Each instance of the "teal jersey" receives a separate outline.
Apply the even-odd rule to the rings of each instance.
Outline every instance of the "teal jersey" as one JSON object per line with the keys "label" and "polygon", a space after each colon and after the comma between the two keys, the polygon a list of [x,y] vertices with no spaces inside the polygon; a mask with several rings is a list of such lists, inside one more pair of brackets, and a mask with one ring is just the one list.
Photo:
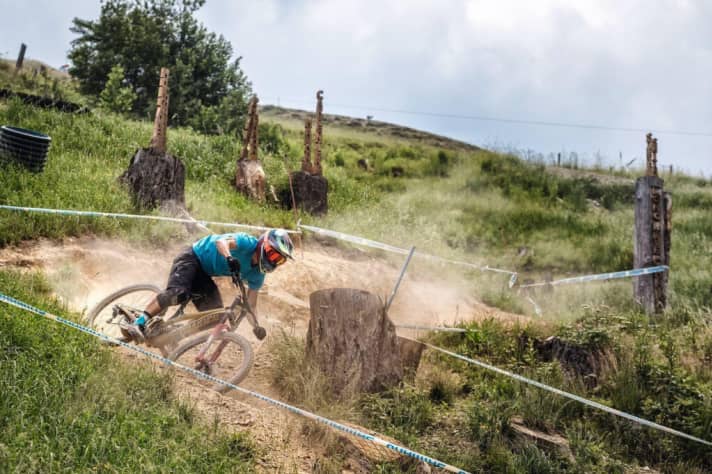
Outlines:
{"label": "teal jersey", "polygon": [[231,238],[235,239],[237,247],[230,250],[231,255],[240,262],[240,278],[248,283],[250,289],[257,290],[261,288],[264,282],[265,276],[259,269],[259,265],[252,265],[252,258],[258,242],[257,238],[244,233],[232,233],[234,234],[210,235],[195,242],[192,247],[204,271],[210,276],[231,276],[226,258],[219,254],[216,245],[216,241]]}

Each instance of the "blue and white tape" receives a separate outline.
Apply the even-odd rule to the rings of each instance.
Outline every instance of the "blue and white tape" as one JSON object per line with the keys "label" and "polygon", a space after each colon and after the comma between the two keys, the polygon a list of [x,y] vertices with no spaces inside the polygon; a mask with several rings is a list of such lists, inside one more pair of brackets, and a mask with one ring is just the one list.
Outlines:
{"label": "blue and white tape", "polygon": [[[197,220],[148,215],[143,215],[89,211],[67,210],[4,205],[0,205],[0,209],[16,211],[33,212],[64,215],[140,219],[193,224],[198,225],[208,232],[207,225],[214,225],[232,228],[239,228],[257,231],[264,231],[270,229],[269,227],[244,224]],[[581,276],[549,282],[544,282],[522,285],[518,288],[531,288],[540,286],[570,284],[640,276],[669,270],[669,266],[657,266],[618,272]],[[287,230],[288,233],[296,234],[301,233],[302,228],[318,234],[353,243],[403,255],[408,255],[409,250],[364,238],[335,231],[298,223],[298,230]],[[477,270],[511,275],[507,286],[513,289],[518,279],[518,272],[498,268],[487,265],[479,265],[468,262],[449,259],[420,252],[415,252],[416,256],[471,268]]]}
{"label": "blue and white tape", "polygon": [[409,324],[395,324],[395,328],[406,329],[419,330],[441,332],[452,332],[461,333],[468,332],[468,330],[463,328],[454,327],[434,326],[413,325]]}
{"label": "blue and white tape", "polygon": [[566,284],[582,283],[592,281],[601,281],[614,279],[627,278],[663,272],[669,270],[669,267],[665,265],[661,265],[661,266],[649,267],[616,272],[581,276],[557,280],[549,282],[544,282],[522,285],[519,288],[528,288],[546,286],[554,286]]}
{"label": "blue and white tape", "polygon": [[325,236],[340,240],[346,241],[360,245],[378,249],[404,255],[409,255],[409,250],[393,246],[361,237],[351,235],[335,231],[298,223],[297,227],[301,229],[305,229],[322,236]]}
{"label": "blue and white tape", "polygon": [[[298,223],[297,227],[301,229],[305,229],[322,236],[327,236],[332,238],[386,251],[403,255],[408,255],[409,250],[369,239],[340,232]],[[514,272],[484,265],[478,265],[468,262],[449,259],[416,251],[415,255],[424,258],[441,261],[441,262],[464,266],[478,270],[507,274],[511,275],[510,282],[510,288],[516,280],[517,272]]]}
{"label": "blue and white tape", "polygon": [[82,325],[55,315],[8,296],[0,293],[0,301],[47,318],[133,351],[137,352],[168,365],[192,374],[197,377],[220,384],[296,414],[373,443],[426,463],[440,469],[461,474],[469,474],[468,472],[438,460],[393,443],[307,411],[233,384],[175,362],[135,345],[129,344]]}
{"label": "blue and white tape", "polygon": [[570,393],[514,373],[491,365],[447,350],[424,342],[404,337],[406,339],[423,344],[427,347],[480,367],[519,381],[542,389],[614,415],[645,426],[712,447],[712,442],[702,439],[645,419],[624,412]]}
{"label": "blue and white tape", "polygon": [[[261,231],[269,230],[271,227],[260,226],[245,224],[218,222],[189,219],[176,218],[160,216],[117,213],[112,213],[93,211],[63,210],[58,209],[40,208],[26,207],[6,205],[0,205],[0,209],[29,212],[74,216],[105,217],[139,219],[194,224],[203,227],[210,225],[222,226],[229,228],[238,228],[250,230]],[[288,233],[300,233],[299,231],[287,230]]]}

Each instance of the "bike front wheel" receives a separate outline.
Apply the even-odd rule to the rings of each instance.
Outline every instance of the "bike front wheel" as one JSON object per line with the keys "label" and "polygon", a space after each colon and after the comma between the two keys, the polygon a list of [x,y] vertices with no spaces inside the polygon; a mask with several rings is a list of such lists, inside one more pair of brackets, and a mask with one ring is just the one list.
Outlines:
{"label": "bike front wheel", "polygon": [[148,284],[138,284],[123,288],[111,294],[95,305],[86,317],[86,321],[89,326],[103,333],[115,338],[121,338],[122,334],[118,324],[120,318],[113,318],[113,306],[120,303],[126,307],[140,313],[157,294],[162,291],[154,285]]}
{"label": "bike front wheel", "polygon": [[[240,383],[248,374],[254,362],[254,355],[252,347],[248,341],[240,335],[230,332],[223,332],[213,338],[209,347],[205,347],[211,333],[199,334],[185,340],[169,355],[169,359],[183,365],[234,385]],[[231,390],[228,386],[201,378],[201,384],[208,386],[221,393]]]}

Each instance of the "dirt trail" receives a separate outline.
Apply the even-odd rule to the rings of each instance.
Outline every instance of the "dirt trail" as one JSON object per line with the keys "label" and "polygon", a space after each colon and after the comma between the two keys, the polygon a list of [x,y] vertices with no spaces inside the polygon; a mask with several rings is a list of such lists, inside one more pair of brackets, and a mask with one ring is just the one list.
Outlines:
{"label": "dirt trail", "polygon": [[[126,285],[146,282],[164,286],[173,257],[180,248],[140,248],[125,242],[85,237],[60,241],[39,240],[0,250],[0,267],[41,268],[58,294],[75,311],[84,312],[109,293]],[[296,259],[269,276],[261,294],[258,308],[262,323],[270,333],[282,328],[299,335],[305,335],[309,317],[309,295],[318,289],[338,287],[361,288],[385,298],[389,296],[400,271],[399,265],[357,250],[345,250],[309,241],[304,250],[298,250]],[[235,430],[249,430],[260,446],[278,448],[269,450],[260,462],[265,471],[311,472],[311,467],[320,453],[318,447],[311,446],[302,433],[302,421],[284,411],[243,394],[221,395],[206,389],[190,376],[179,374],[176,379],[179,392],[190,399],[209,421],[218,416],[223,424]],[[434,326],[490,317],[512,320],[520,317],[487,307],[470,296],[464,284],[426,273],[420,274],[414,269],[404,280],[389,312],[394,323]],[[247,388],[278,399],[279,395],[270,384],[271,357],[264,344],[270,339],[258,342],[247,331],[246,336],[255,346],[256,364],[243,384]],[[229,282],[225,279],[219,283],[226,302],[234,294]],[[127,358],[140,358],[138,354],[122,350]],[[414,331],[404,330],[403,335],[414,336]]]}

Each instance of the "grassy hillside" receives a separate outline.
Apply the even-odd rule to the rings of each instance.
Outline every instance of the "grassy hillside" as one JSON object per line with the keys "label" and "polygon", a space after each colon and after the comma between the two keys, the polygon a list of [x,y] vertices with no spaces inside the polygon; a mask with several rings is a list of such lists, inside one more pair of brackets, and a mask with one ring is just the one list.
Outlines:
{"label": "grassy hillside", "polygon": [[15,61],[0,59],[0,89],[7,89],[17,92],[49,97],[55,100],[63,100],[87,106],[89,100],[78,92],[78,87],[68,74],[51,67],[40,61],[29,59],[25,59],[23,66],[19,73],[15,73]]}
{"label": "grassy hillside", "polygon": [[[225,433],[218,424],[211,426],[200,418],[194,407],[177,399],[173,393],[171,376],[126,364],[91,337],[2,303],[0,310],[0,464],[1,472],[254,472],[255,447],[247,436]],[[0,291],[66,318],[74,317],[49,297],[50,289],[41,276],[0,271]],[[185,449],[192,446],[200,449]]]}
{"label": "grassy hillside", "polygon": [[[302,221],[434,254],[519,271],[521,281],[632,268],[633,174],[563,172],[427,134],[383,124],[329,116],[324,129],[324,169],[330,185],[328,217],[301,216]],[[712,182],[676,174],[664,179],[674,198],[671,288],[671,309],[661,320],[648,320],[631,304],[631,281],[575,286],[530,295],[543,308],[546,321],[516,328],[491,321],[469,325],[470,333],[433,339],[436,343],[706,439],[712,439],[712,289],[712,220]],[[476,472],[629,472],[647,464],[667,472],[709,472],[712,453],[698,445],[648,430],[447,359],[433,356],[426,363],[427,374],[390,392],[354,401],[341,409],[359,422],[392,435],[413,447]],[[104,351],[68,334],[61,345],[39,337],[47,323],[1,309],[0,347],[20,347],[0,353],[9,402],[2,403],[4,432],[14,435],[0,438],[0,460],[45,459],[50,451],[64,450],[62,468],[90,469],[93,461],[44,435],[48,429],[74,429],[67,419],[39,410],[46,422],[28,423],[46,393],[59,390],[59,398],[48,405],[58,412],[122,411],[128,424],[138,423],[124,394],[142,393],[146,386],[163,387],[164,393],[137,399],[139,407],[155,400],[156,417],[182,423],[181,407],[171,399],[169,383],[147,372],[118,377],[127,384],[109,388],[119,399],[82,399],[88,384],[117,383],[101,380],[101,371],[122,371]],[[152,125],[96,111],[89,115],[72,115],[29,107],[11,99],[0,103],[0,123],[31,128],[53,137],[46,172],[35,175],[8,164],[0,165],[0,204],[135,213],[128,193],[116,183],[136,149],[148,144]],[[187,165],[186,202],[194,216],[203,219],[294,227],[294,214],[275,203],[256,204],[235,193],[232,183],[240,142],[231,136],[205,136],[188,129],[170,129],[169,150]],[[0,246],[43,236],[55,238],[89,233],[119,236],[145,246],[187,237],[178,226],[98,219],[19,214],[0,211]],[[287,170],[298,169],[302,153],[302,112],[267,107],[261,116],[261,156],[271,184],[278,194],[287,188]],[[506,277],[452,266],[431,266],[417,259],[411,269],[438,278],[464,279],[479,298],[502,308],[533,314],[529,301],[506,288]],[[554,334],[609,362],[599,373],[573,375],[537,353],[534,343]],[[514,415],[542,431],[562,433],[571,441],[573,460],[516,437],[508,425]],[[54,308],[36,284],[0,269],[3,292]],[[323,399],[314,401],[291,389],[305,383],[282,376],[283,395],[301,405],[324,411],[338,405],[323,387]],[[303,375],[305,361],[299,359],[301,340],[284,340],[281,354],[282,374]],[[208,444],[218,459],[235,449],[250,463],[249,442],[219,437]],[[43,370],[72,376],[43,379],[44,388],[32,389],[39,359],[20,356],[28,352],[43,354]],[[156,470],[170,469],[176,461],[167,456],[156,459]],[[116,465],[132,466],[131,461],[112,451]],[[88,415],[82,431],[100,430]],[[173,431],[158,431],[157,439],[174,439]],[[339,472],[338,454],[327,471]],[[382,465],[381,472],[397,472],[401,467]],[[369,171],[358,167],[359,159],[369,160]],[[122,442],[143,450],[125,434]],[[391,176],[395,167],[403,169],[404,177]],[[209,469],[193,459],[194,471]],[[33,393],[26,406],[21,394]],[[37,466],[55,466],[50,458]],[[92,393],[107,392],[100,384]],[[80,446],[88,440],[71,438]],[[137,431],[156,429],[137,425]]]}

